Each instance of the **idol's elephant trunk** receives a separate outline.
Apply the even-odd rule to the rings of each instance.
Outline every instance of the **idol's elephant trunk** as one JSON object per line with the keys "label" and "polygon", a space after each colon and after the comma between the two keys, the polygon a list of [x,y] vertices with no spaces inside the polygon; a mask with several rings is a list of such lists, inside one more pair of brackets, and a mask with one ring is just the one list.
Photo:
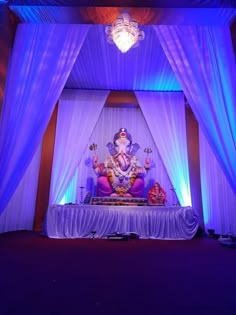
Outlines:
{"label": "idol's elephant trunk", "polygon": [[118,161],[120,169],[123,171],[126,171],[130,165],[130,163],[129,159],[126,154],[125,155],[122,151],[120,154],[119,153],[116,160]]}

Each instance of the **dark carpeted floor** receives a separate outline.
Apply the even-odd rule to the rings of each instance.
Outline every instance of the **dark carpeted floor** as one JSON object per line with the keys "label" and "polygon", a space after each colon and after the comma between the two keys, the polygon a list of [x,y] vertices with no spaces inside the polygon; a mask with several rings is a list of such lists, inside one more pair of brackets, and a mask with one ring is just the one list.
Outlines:
{"label": "dark carpeted floor", "polygon": [[97,239],[77,239],[73,240],[49,239],[33,232],[14,232],[0,235],[0,315],[46,315],[129,314],[165,315],[170,314],[195,315],[236,315],[236,249],[223,247],[214,239],[203,237],[187,241],[145,240],[113,241]]}

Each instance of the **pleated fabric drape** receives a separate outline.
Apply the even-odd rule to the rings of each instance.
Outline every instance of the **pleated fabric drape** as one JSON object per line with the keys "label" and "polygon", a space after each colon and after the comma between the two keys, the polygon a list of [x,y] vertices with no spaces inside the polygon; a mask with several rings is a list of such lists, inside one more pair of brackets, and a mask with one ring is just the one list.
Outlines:
{"label": "pleated fabric drape", "polygon": [[[51,182],[50,197],[49,205],[50,204],[60,203],[75,173],[77,168],[81,161],[83,153],[86,148],[99,116],[107,98],[109,91],[83,90],[64,90],[59,102],[57,125],[54,153]],[[70,200],[71,203],[74,200]]]}
{"label": "pleated fabric drape", "polygon": [[34,24],[19,24],[17,29],[14,46],[10,62],[1,118],[0,129],[0,214],[3,212],[17,187],[42,140],[43,135],[45,131],[54,108],[72,68],[88,30],[89,26],[85,25]]}
{"label": "pleated fabric drape", "polygon": [[185,94],[199,124],[212,148],[215,155],[229,182],[234,192],[236,193],[236,91],[235,87],[236,77],[236,66],[229,26],[209,26],[177,25],[167,26],[163,25],[154,27],[161,44],[173,70]]}
{"label": "pleated fabric drape", "polygon": [[224,235],[231,234],[236,235],[236,218],[235,214],[236,196],[226,177],[215,156],[203,132],[200,129],[200,159],[201,179],[203,211],[205,225],[206,229],[214,229],[215,233]]}
{"label": "pleated fabric drape", "polygon": [[182,92],[143,92],[135,92],[144,116],[146,120],[156,145],[176,193],[179,201],[182,206],[192,206],[191,198],[189,175],[188,160],[186,131],[185,110],[184,97]]}

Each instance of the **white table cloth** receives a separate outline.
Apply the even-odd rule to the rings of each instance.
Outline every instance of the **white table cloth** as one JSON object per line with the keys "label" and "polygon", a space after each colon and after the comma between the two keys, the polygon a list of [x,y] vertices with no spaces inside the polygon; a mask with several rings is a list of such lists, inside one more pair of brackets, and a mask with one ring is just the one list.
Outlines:
{"label": "white table cloth", "polygon": [[48,208],[46,219],[44,223],[44,231],[47,236],[51,238],[88,238],[92,237],[92,231],[96,231],[95,238],[104,238],[109,234],[116,232],[123,233],[133,232],[138,234],[140,238],[147,239],[192,239],[198,228],[198,218],[194,211],[191,207],[143,206],[121,206],[81,205],[73,204],[71,205],[53,205]]}

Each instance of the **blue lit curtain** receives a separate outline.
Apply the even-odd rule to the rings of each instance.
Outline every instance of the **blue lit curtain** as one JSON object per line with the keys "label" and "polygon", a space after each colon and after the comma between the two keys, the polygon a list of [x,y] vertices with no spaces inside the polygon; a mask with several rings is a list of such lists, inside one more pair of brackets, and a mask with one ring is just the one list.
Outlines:
{"label": "blue lit curtain", "polygon": [[39,146],[26,171],[4,211],[0,217],[0,233],[11,231],[22,230],[32,230],[33,228],[35,213],[35,207],[37,194],[38,182],[39,170],[41,155],[41,144]]}
{"label": "blue lit curtain", "polygon": [[214,229],[216,234],[221,234],[225,235],[230,234],[236,235],[236,218],[235,214],[236,196],[233,191],[227,179],[214,155],[210,147],[206,138],[200,129],[200,160],[201,176],[202,198],[204,221],[206,229]]}
{"label": "blue lit curtain", "polygon": [[75,187],[71,181],[75,174],[77,168],[81,161],[82,156],[86,148],[96,123],[104,105],[109,92],[110,91],[82,90],[64,90],[60,99],[59,104],[57,124],[53,162],[50,193],[50,204],[60,203],[63,198],[63,202],[76,202],[73,199],[73,192],[69,191],[70,197],[73,200],[68,200],[64,194],[67,190],[69,185],[73,185],[69,188]]}
{"label": "blue lit curtain", "polygon": [[146,120],[156,145],[167,171],[173,186],[174,187],[181,206],[192,206],[191,200],[189,174],[187,151],[186,129],[184,97],[182,92],[135,92],[137,98],[144,116]]}
{"label": "blue lit curtain", "polygon": [[13,51],[9,68],[0,126],[0,214],[3,212],[25,172],[37,148],[41,142],[44,133],[56,103],[64,86],[73,65],[77,57],[87,32],[88,26],[73,25],[33,24],[20,24],[17,29]]}
{"label": "blue lit curtain", "polygon": [[233,190],[236,194],[236,91],[235,87],[236,77],[236,70],[235,61],[229,27],[227,26],[183,26],[154,26],[161,44],[181,86],[203,131]]}
{"label": "blue lit curtain", "polygon": [[78,176],[78,168],[77,168],[63,196],[57,204],[63,205],[64,204],[72,203],[75,204],[79,203],[80,199],[77,196],[78,186],[77,188]]}

